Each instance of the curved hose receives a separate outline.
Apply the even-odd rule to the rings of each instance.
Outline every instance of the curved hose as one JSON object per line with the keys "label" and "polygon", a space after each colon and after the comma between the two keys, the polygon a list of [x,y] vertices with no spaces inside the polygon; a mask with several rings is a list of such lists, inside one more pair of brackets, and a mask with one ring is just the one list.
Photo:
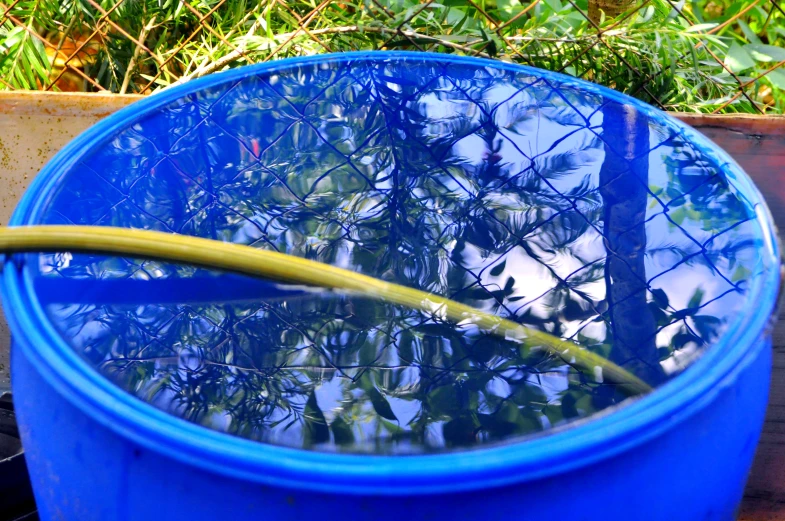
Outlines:
{"label": "curved hose", "polygon": [[350,291],[404,306],[449,319],[457,323],[472,323],[494,334],[519,343],[530,349],[544,349],[572,364],[589,374],[617,384],[630,395],[642,394],[653,390],[646,382],[610,361],[573,343],[438,295],[410,288],[322,263],[282,253],[242,245],[183,235],[125,228],[90,226],[26,226],[0,228],[0,253],[59,251],[75,251],[125,255],[191,264],[290,283]]}

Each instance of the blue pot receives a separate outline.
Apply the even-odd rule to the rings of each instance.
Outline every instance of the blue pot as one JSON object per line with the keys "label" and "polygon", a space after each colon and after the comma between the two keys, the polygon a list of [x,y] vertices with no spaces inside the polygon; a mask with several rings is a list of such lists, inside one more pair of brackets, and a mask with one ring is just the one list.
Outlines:
{"label": "blue pot", "polygon": [[[111,140],[125,131],[139,134],[163,150],[182,137],[178,127],[191,115],[179,109],[197,99],[221,100],[231,88],[261,79],[269,83],[302,70],[324,70],[348,64],[359,72],[384,63],[442,67],[460,83],[478,70],[529,77],[597,100],[597,105],[614,103],[687,140],[744,205],[756,259],[743,287],[735,281],[741,311],[730,316],[721,334],[690,366],[649,394],[539,436],[488,444],[475,449],[402,456],[308,451],[252,441],[194,424],[145,403],[107,379],[69,345],[69,338],[55,326],[44,305],[72,291],[74,301],[91,301],[90,280],[58,288],[41,285],[47,273],[41,255],[16,255],[6,260],[2,280],[3,305],[13,334],[12,372],[15,401],[30,474],[42,519],[88,520],[305,519],[493,519],[733,520],[759,438],[766,407],[771,363],[770,327],[779,288],[779,251],[771,218],[758,191],[735,163],[700,134],[643,103],[607,89],[561,75],[493,61],[418,53],[354,53],[287,60],[237,69],[166,90],[116,113],[79,136],[45,167],[16,209],[10,225],[72,223],[135,227],[185,227],[191,213],[157,213],[160,206],[181,204],[175,198],[153,201],[144,223],[119,220],[112,212],[130,192],[134,173],[150,159],[143,140]],[[268,141],[276,123],[260,105],[259,127],[243,130]],[[246,280],[224,283],[223,291],[249,291]],[[143,299],[131,285],[118,289],[128,300]],[[112,182],[117,195],[95,181],[95,171]],[[163,288],[158,296],[195,289]],[[249,140],[248,151],[258,156],[263,150]],[[705,253],[711,245],[705,240],[698,251]],[[99,153],[114,146],[110,159]],[[399,84],[419,79],[400,77]],[[210,151],[220,155],[223,144]]]}

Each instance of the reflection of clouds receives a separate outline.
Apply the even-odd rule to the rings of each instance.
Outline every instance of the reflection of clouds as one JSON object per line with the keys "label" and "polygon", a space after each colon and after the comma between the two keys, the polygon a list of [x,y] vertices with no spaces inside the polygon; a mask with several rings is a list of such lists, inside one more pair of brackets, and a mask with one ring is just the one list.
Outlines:
{"label": "reflection of clouds", "polygon": [[[46,222],[115,225],[173,231],[275,249],[445,295],[575,341],[607,357],[618,340],[607,292],[615,284],[634,286],[642,310],[656,311],[656,346],[665,372],[675,375],[699,355],[744,305],[746,281],[760,270],[758,229],[752,221],[720,233],[752,214],[716,173],[716,164],[653,120],[649,124],[648,188],[647,207],[628,211],[630,229],[609,241],[604,235],[607,205],[600,177],[606,163],[605,146],[628,151],[626,135],[604,136],[601,97],[525,75],[457,65],[446,78],[440,65],[390,61],[357,65],[354,71],[335,65],[297,67],[291,73],[252,78],[189,96],[121,133],[66,175],[61,190],[52,196]],[[589,414],[622,400],[599,374],[580,374],[565,361],[528,348],[521,338],[497,339],[468,324],[445,324],[437,306],[432,317],[365,299],[322,291],[186,304],[169,294],[163,303],[131,306],[118,294],[106,305],[49,305],[49,318],[79,353],[124,388],[160,408],[206,426],[271,443],[307,447],[311,436],[321,436],[319,449],[335,450],[312,425],[322,414],[332,436],[354,436],[350,451],[415,452],[521,436]],[[191,267],[78,254],[39,256],[39,275],[49,278],[161,280],[212,276]],[[643,282],[605,273],[611,243],[633,251],[640,221],[646,220]],[[684,313],[699,288],[703,293],[697,314]],[[614,166],[624,182],[632,177],[623,164]]]}
{"label": "reflection of clouds", "polygon": [[556,402],[557,405],[559,399],[568,388],[567,382],[565,377],[568,373],[566,366],[551,373],[539,375],[534,375],[529,377],[531,383],[535,383],[541,387],[548,402]]}
{"label": "reflection of clouds", "polygon": [[[702,304],[717,298],[734,288],[707,266],[699,261],[688,267],[685,263],[683,268],[665,272],[654,280],[651,284],[652,289],[662,289],[667,296],[671,307],[677,310],[686,309],[690,300],[698,289],[704,293]],[[732,294],[728,294],[718,306],[731,309],[737,307],[730,305],[737,303]],[[721,311],[720,315],[727,314],[727,309],[719,309],[715,306],[714,310]]]}
{"label": "reflection of clouds", "polygon": [[[685,369],[702,354],[704,346],[698,345],[698,342],[690,341],[678,350],[674,351],[672,355],[666,359],[661,361],[660,364],[666,374],[674,374],[680,372]],[[682,324],[676,323],[662,329],[657,335],[657,346],[666,346],[670,344],[675,336],[682,331]]]}

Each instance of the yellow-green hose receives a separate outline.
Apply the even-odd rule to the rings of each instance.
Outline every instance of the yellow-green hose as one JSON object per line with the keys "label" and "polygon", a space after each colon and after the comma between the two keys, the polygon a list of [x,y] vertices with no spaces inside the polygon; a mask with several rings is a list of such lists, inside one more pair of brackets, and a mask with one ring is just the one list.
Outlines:
{"label": "yellow-green hose", "polygon": [[189,236],[135,229],[89,226],[27,226],[0,228],[0,253],[58,251],[96,252],[162,260],[196,265],[270,279],[276,281],[350,291],[422,311],[460,323],[471,323],[496,335],[518,342],[532,349],[543,348],[593,376],[620,385],[628,394],[635,395],[651,391],[651,387],[642,380],[614,363],[573,343],[446,298],[304,258],[242,245]]}

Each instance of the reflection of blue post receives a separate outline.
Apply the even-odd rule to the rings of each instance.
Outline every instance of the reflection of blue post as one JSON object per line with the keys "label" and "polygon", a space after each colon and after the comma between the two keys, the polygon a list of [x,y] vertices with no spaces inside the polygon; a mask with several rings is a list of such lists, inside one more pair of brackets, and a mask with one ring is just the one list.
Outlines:
{"label": "reflection of blue post", "polygon": [[649,136],[648,118],[631,107],[612,102],[603,107],[603,138],[605,142],[605,156],[600,172],[600,190],[604,205],[604,232],[607,254],[605,267],[606,297],[609,309],[613,342],[611,358],[650,383],[661,381],[665,375],[659,364],[655,339],[656,325],[653,316],[647,305],[645,264],[646,240],[645,224],[647,201]]}

